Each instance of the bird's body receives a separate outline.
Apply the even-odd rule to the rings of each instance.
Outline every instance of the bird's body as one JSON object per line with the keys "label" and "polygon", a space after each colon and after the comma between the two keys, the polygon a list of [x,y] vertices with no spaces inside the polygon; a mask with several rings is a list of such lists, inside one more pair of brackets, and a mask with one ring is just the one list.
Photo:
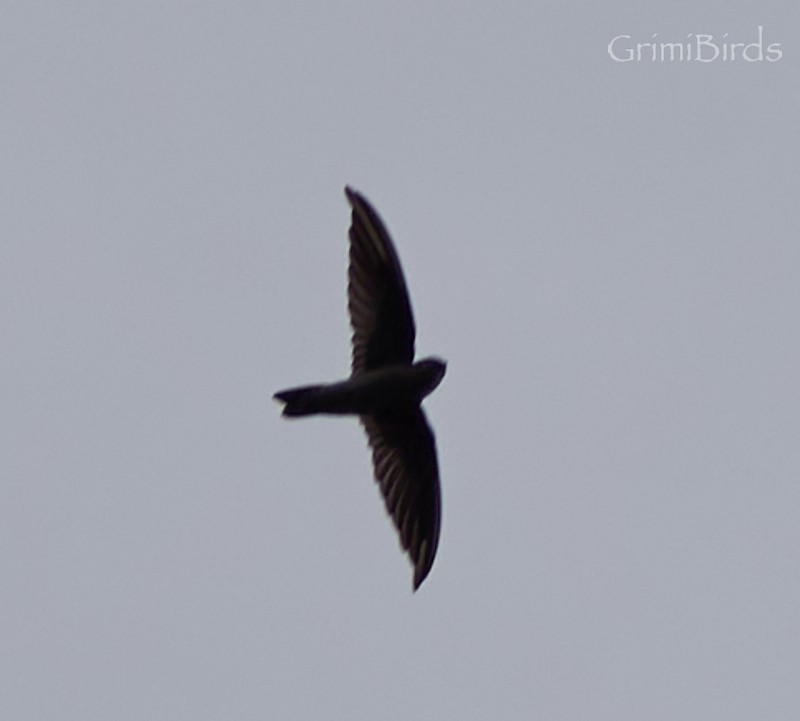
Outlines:
{"label": "bird's body", "polygon": [[387,366],[352,376],[346,380],[334,383],[308,386],[285,390],[275,394],[276,398],[286,403],[282,415],[293,417],[317,414],[344,415],[375,415],[409,407],[419,406],[421,400],[436,388],[445,373],[445,364],[437,359],[429,358],[409,366],[402,364]]}
{"label": "bird's body", "polygon": [[346,187],[345,191],[352,208],[348,294],[348,303],[353,331],[353,359],[351,377],[340,382],[293,388],[276,393],[275,398],[284,403],[283,416],[294,417],[318,414],[357,415],[365,428],[372,451],[375,476],[383,494],[386,507],[398,530],[402,546],[407,550],[415,567],[414,588],[418,588],[430,571],[438,545],[441,512],[438,467],[434,437],[420,405],[423,399],[436,388],[445,374],[446,364],[437,358],[428,358],[414,363],[415,326],[401,266],[390,237],[378,215],[363,196]]}

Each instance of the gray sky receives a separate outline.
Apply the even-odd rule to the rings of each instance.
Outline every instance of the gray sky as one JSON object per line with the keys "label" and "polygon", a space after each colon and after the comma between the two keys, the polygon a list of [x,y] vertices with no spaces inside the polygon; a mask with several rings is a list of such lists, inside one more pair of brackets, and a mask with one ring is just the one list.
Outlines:
{"label": "gray sky", "polygon": [[[0,311],[3,353],[0,357],[0,718],[24,720],[368,719],[742,721],[800,719],[800,325],[798,10],[796,2],[495,3],[269,2],[200,3],[11,2],[0,11],[0,218]],[[439,445],[445,515],[438,559],[419,593],[373,482],[365,437],[355,420],[284,421],[269,396],[280,387],[346,376],[350,349],[345,296],[348,210],[342,191],[345,182],[364,192],[381,212],[399,247],[416,315],[418,352],[448,359],[448,376],[426,405]],[[758,26],[784,53],[778,62],[613,62],[606,49],[612,37],[678,42],[705,32],[720,42],[754,42]]]}

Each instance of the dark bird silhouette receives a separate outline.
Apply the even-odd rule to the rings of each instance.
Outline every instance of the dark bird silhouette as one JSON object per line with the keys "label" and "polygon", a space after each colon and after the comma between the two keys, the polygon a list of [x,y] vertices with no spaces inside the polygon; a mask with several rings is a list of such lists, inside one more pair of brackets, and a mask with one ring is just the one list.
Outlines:
{"label": "dark bird silhouette", "polygon": [[349,379],[337,383],[306,386],[277,392],[274,397],[284,403],[283,416],[294,417],[317,414],[358,415],[365,429],[372,452],[375,477],[400,538],[414,566],[414,591],[430,573],[438,546],[441,512],[438,466],[434,436],[421,407],[422,400],[436,388],[445,374],[446,364],[435,357],[414,362],[415,326],[402,269],[391,238],[376,211],[362,195],[347,187],[345,193],[352,208],[348,279],[348,306],[352,329],[352,369]]}

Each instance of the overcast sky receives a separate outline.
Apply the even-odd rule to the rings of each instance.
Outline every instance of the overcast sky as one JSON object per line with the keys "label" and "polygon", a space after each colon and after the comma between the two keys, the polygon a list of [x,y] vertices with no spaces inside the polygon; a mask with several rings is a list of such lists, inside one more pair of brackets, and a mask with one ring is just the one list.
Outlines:
{"label": "overcast sky", "polygon": [[[0,717],[17,721],[395,720],[792,721],[800,718],[800,182],[800,6],[789,2],[297,2],[7,2],[0,16]],[[345,182],[363,192],[381,212],[398,246],[416,315],[418,353],[448,359],[448,375],[425,406],[437,436],[443,493],[443,527],[437,562],[419,592],[374,482],[365,436],[355,419],[283,420],[270,395],[285,386],[343,378],[350,370]],[[757,42],[760,25],[764,58],[700,61],[613,60],[607,48],[615,36],[622,56],[637,43],[680,42],[713,55],[712,44]]]}

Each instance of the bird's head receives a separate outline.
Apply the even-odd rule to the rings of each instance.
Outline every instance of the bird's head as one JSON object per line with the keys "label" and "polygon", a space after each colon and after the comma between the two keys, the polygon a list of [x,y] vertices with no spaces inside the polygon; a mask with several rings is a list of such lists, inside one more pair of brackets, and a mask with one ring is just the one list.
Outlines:
{"label": "bird's head", "polygon": [[414,363],[414,367],[424,372],[426,381],[425,387],[423,395],[428,395],[439,385],[446,372],[446,362],[438,358],[432,357],[428,357]]}

